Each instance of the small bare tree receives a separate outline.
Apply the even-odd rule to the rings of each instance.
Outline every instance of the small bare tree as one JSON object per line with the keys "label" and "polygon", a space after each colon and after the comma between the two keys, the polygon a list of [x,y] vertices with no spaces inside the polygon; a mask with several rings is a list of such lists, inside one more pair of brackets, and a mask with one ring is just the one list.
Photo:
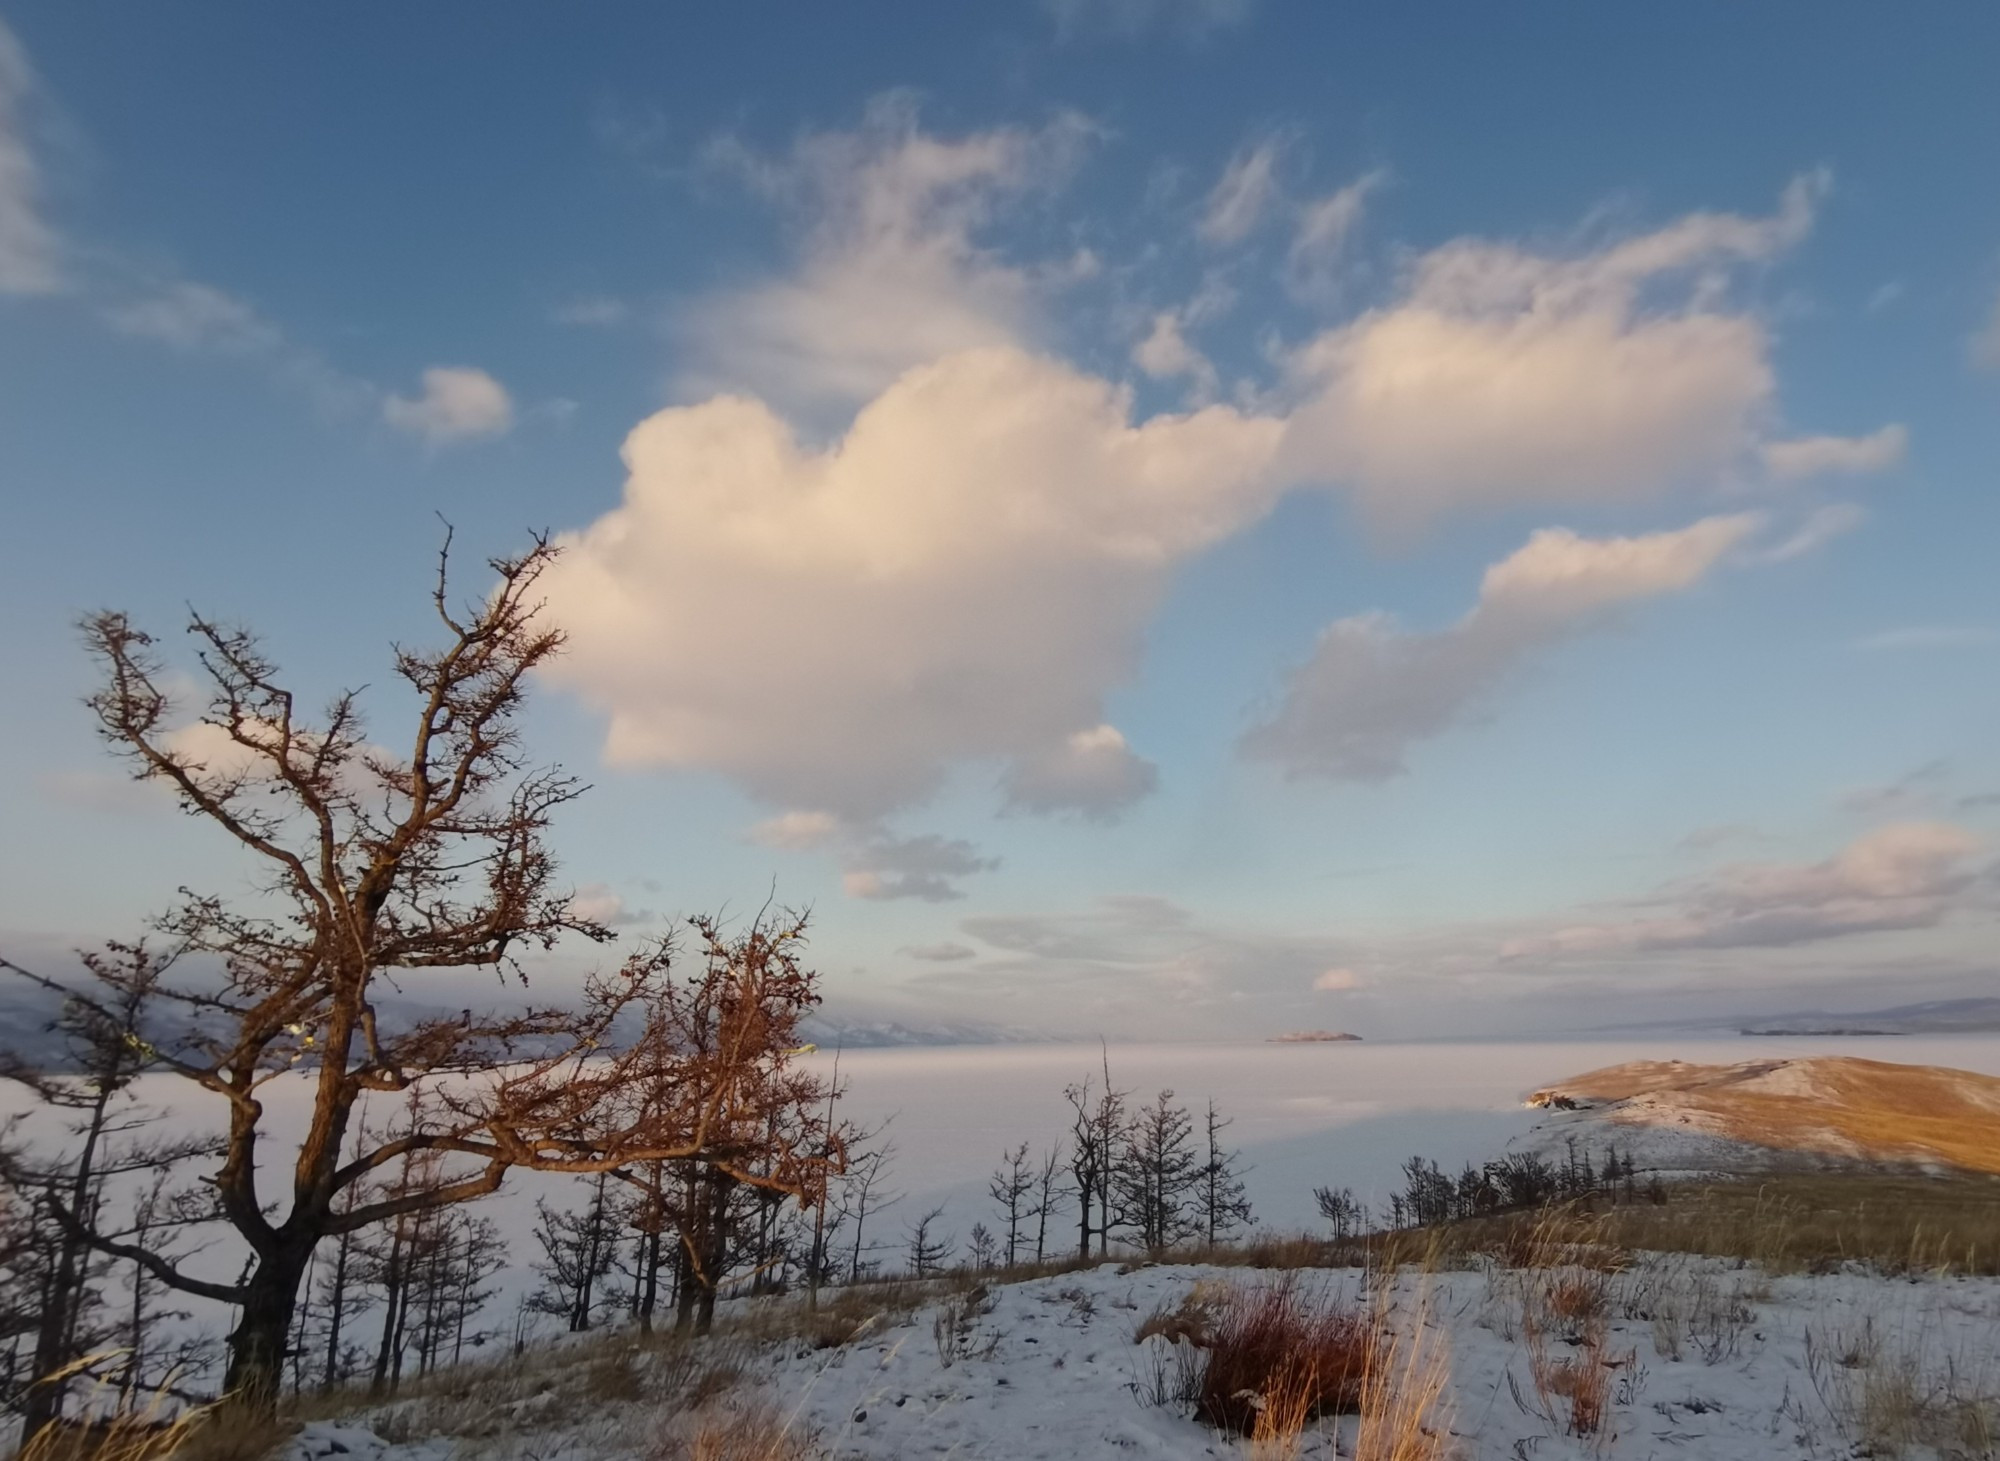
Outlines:
{"label": "small bare tree", "polygon": [[1365,1204],[1354,1195],[1352,1188],[1321,1186],[1314,1189],[1315,1200],[1322,1217],[1331,1225],[1333,1240],[1340,1242],[1359,1235],[1367,1225],[1367,1210]]}
{"label": "small bare tree", "polygon": [[[249,633],[195,614],[188,625],[207,699],[193,725],[177,725],[155,641],[118,612],[97,613],[82,625],[103,677],[89,702],[103,737],[140,779],[160,783],[266,873],[259,897],[245,902],[191,892],[158,922],[164,934],[213,968],[154,991],[194,1014],[187,1039],[156,1045],[125,1023],[149,1064],[182,1077],[222,1111],[221,1159],[204,1175],[222,1217],[249,1251],[237,1282],[199,1277],[147,1247],[108,1234],[70,1194],[53,1203],[63,1230],[101,1252],[140,1264],[167,1286],[237,1308],[224,1386],[258,1407],[274,1403],[307,1266],[321,1241],[420,1211],[490,1194],[514,1166],[588,1174],[708,1152],[712,1138],[736,1139],[730,1113],[742,1082],[725,1056],[690,1060],[673,1039],[666,944],[639,951],[565,1005],[420,1020],[398,1030],[379,1017],[378,988],[393,971],[489,970],[526,978],[516,956],[571,935],[602,942],[610,930],[573,911],[546,839],[552,817],[583,789],[560,769],[531,767],[516,724],[530,675],[560,650],[564,636],[540,615],[535,584],[559,549],[543,538],[521,555],[491,560],[496,585],[463,609],[447,595],[448,534],[431,597],[441,636],[435,649],[398,648],[394,668],[416,711],[399,751],[369,742],[355,693],[337,694],[316,724],[304,718],[273,662]],[[449,1156],[435,1184],[348,1204],[342,1194],[417,1150]],[[266,1117],[265,1086],[296,1069],[313,1091],[302,1137],[280,1144]],[[406,1116],[345,1155],[358,1103],[368,1092],[417,1093]],[[95,968],[71,997],[115,1023],[130,982],[116,968]],[[794,1160],[764,1166],[742,1180],[815,1191],[812,1163]]]}
{"label": "small bare tree", "polygon": [[944,1210],[941,1206],[926,1211],[907,1231],[907,1253],[912,1275],[920,1280],[934,1276],[944,1268],[956,1247],[956,1237],[939,1231]]}
{"label": "small bare tree", "polygon": [[1240,1152],[1222,1145],[1221,1134],[1232,1122],[1220,1117],[1213,1098],[1207,1102],[1205,1122],[1206,1155],[1199,1172],[1198,1197],[1200,1218],[1208,1246],[1212,1247],[1243,1227],[1254,1225],[1256,1221],[1244,1178],[1249,1169],[1243,1168]]}
{"label": "small bare tree", "polygon": [[1035,1170],[1032,1212],[1036,1222],[1035,1249],[1035,1260],[1038,1264],[1044,1261],[1049,1220],[1056,1210],[1060,1177],[1063,1169],[1060,1148],[1052,1147],[1044,1153],[1039,1169]]}
{"label": "small bare tree", "polygon": [[871,1215],[878,1216],[902,1200],[904,1194],[891,1189],[887,1175],[897,1150],[892,1140],[882,1139],[876,1144],[855,1153],[837,1198],[842,1221],[851,1216],[853,1228],[848,1267],[848,1282],[857,1284],[863,1276],[867,1255],[876,1248],[867,1241],[867,1221]]}
{"label": "small bare tree", "polygon": [[989,1195],[999,1207],[1005,1221],[1005,1237],[1001,1240],[1006,1267],[1014,1266],[1026,1222],[1032,1214],[1035,1171],[1028,1157],[1028,1144],[1024,1141],[1016,1148],[1003,1153],[1002,1165],[990,1175],[988,1187]]}
{"label": "small bare tree", "polygon": [[571,1211],[538,1200],[538,1219],[534,1236],[543,1256],[534,1266],[544,1285],[527,1300],[529,1310],[561,1318],[569,1332],[587,1331],[602,1310],[618,1302],[620,1295],[605,1283],[615,1265],[616,1215],[608,1198],[605,1174],[599,1174],[583,1209]]}
{"label": "small bare tree", "polygon": [[[102,1261],[76,1225],[59,1221],[64,1214],[100,1211],[106,1182],[155,1181],[132,1208],[139,1235],[155,1236],[205,1214],[206,1202],[193,1213],[167,1211],[174,1205],[160,1184],[175,1163],[214,1150],[214,1143],[198,1139],[156,1139],[147,1133],[157,1116],[139,1104],[130,1088],[147,1063],[147,1042],[157,988],[174,961],[140,945],[114,945],[82,956],[86,969],[116,990],[116,997],[103,1004],[65,994],[50,1032],[61,1049],[53,1071],[29,1062],[18,1052],[0,1053],[0,1073],[26,1086],[44,1106],[70,1114],[70,1145],[43,1155],[12,1149],[0,1161],[0,1181],[20,1195],[26,1210],[47,1221],[46,1264],[38,1285],[31,1380],[22,1397],[22,1445],[62,1413],[71,1368],[89,1346],[84,1324]],[[142,1267],[131,1282],[128,1379],[143,1361],[149,1276]]]}
{"label": "small bare tree", "polygon": [[1139,1108],[1119,1135],[1112,1172],[1118,1208],[1132,1227],[1138,1242],[1154,1257],[1201,1230],[1194,1204],[1203,1175],[1193,1140],[1193,1122],[1186,1109],[1173,1103],[1174,1091],[1162,1090],[1154,1101]]}
{"label": "small bare tree", "polygon": [[1064,1095],[1073,1113],[1067,1158],[1071,1188],[1078,1202],[1079,1258],[1090,1258],[1092,1237],[1096,1237],[1100,1257],[1107,1253],[1111,1233],[1123,1221],[1114,1208],[1118,1147],[1126,1126],[1128,1092],[1116,1089],[1111,1083],[1107,1048],[1104,1052],[1102,1089],[1097,1091],[1090,1076],[1065,1088]]}

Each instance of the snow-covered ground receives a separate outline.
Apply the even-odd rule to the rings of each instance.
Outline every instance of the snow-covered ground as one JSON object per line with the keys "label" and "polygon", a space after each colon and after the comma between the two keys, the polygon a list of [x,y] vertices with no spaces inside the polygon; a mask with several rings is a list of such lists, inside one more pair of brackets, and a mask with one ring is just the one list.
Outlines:
{"label": "snow-covered ground", "polygon": [[[1778,1277],[1729,1262],[1641,1254],[1629,1271],[1605,1276],[1605,1327],[1595,1354],[1610,1376],[1607,1411],[1596,1434],[1572,1435],[1566,1401],[1538,1398],[1524,1313],[1548,1284],[1581,1271],[1483,1269],[1400,1275],[1390,1292],[1397,1324],[1419,1324],[1449,1358],[1450,1383],[1439,1418],[1464,1461],[1605,1457],[1737,1461],[1898,1454],[1867,1432],[1894,1419],[1898,1395],[1929,1400],[1937,1423],[1976,1447],[1975,1407],[2000,1405],[2000,1279],[1891,1279],[1858,1272]],[[1107,1265],[992,1289],[968,1320],[963,1296],[884,1318],[847,1345],[817,1350],[801,1338],[753,1343],[720,1337],[740,1372],[736,1402],[754,1394],[833,1461],[882,1461],[925,1456],[1060,1461],[1245,1455],[1248,1445],[1196,1423],[1181,1406],[1156,1402],[1155,1376],[1175,1363],[1166,1339],[1133,1340],[1144,1317],[1179,1304],[1197,1285],[1260,1285],[1282,1275],[1238,1268]],[[671,1406],[646,1399],[648,1366],[668,1363],[651,1353],[639,1360],[634,1399],[573,1410],[557,1405],[562,1366],[545,1365],[502,1402],[403,1402],[371,1420],[400,1443],[384,1443],[365,1414],[311,1427],[294,1445],[294,1461],[333,1455],[336,1442],[360,1461],[433,1461],[474,1456],[497,1461],[579,1461],[655,1455],[677,1423]],[[1310,1426],[1296,1454],[1320,1458],[1352,1455],[1356,1420],[1346,1416]],[[1365,1309],[1372,1301],[1359,1270],[1300,1272],[1294,1282]],[[1555,1365],[1585,1352],[1551,1333],[1544,1354]],[[1931,1452],[1914,1445],[1904,1454],[1994,1455],[1974,1448]],[[427,1415],[458,1434],[427,1434]]]}

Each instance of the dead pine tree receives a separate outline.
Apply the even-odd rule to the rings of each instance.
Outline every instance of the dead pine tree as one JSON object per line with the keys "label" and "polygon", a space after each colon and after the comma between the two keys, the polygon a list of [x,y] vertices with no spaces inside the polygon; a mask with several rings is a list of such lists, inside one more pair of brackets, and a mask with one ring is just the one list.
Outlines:
{"label": "dead pine tree", "polygon": [[935,1206],[920,1217],[906,1232],[906,1250],[912,1275],[919,1280],[933,1277],[944,1269],[956,1247],[956,1237],[939,1231],[944,1209]]}
{"label": "dead pine tree", "polygon": [[892,1190],[887,1176],[896,1151],[893,1141],[883,1140],[872,1146],[856,1150],[851,1158],[837,1197],[842,1220],[852,1217],[853,1231],[847,1267],[848,1282],[854,1285],[862,1280],[867,1255],[875,1250],[867,1241],[867,1221],[872,1216],[877,1217],[901,1201],[905,1194]]}
{"label": "dead pine tree", "polygon": [[[830,1273],[829,1254],[834,1233],[834,1224],[830,1222],[833,1205],[830,1190],[812,1208],[812,1224],[805,1262],[808,1310],[817,1310],[819,1289]],[[840,1068],[842,1049],[836,1044],[829,1081],[823,1123],[828,1134],[836,1128],[833,1105],[840,1091]],[[855,1130],[848,1133],[848,1147],[853,1150],[872,1134]]]}
{"label": "dead pine tree", "polygon": [[1003,1154],[1002,1165],[990,1175],[988,1194],[998,1206],[1005,1221],[1004,1238],[999,1239],[1006,1268],[1015,1266],[1026,1223],[1033,1214],[1032,1208],[1035,1185],[1035,1171],[1028,1157],[1028,1144],[1024,1141],[1018,1147]]}
{"label": "dead pine tree", "polygon": [[1222,1145],[1221,1134],[1232,1122],[1220,1117],[1212,1097],[1206,1104],[1205,1123],[1206,1154],[1199,1171],[1197,1187],[1198,1210],[1207,1245],[1212,1248],[1244,1227],[1254,1225],[1256,1221],[1247,1193],[1240,1153]]}
{"label": "dead pine tree", "polygon": [[1039,1166],[1034,1173],[1032,1213],[1036,1222],[1035,1245],[1035,1260],[1038,1265],[1045,1260],[1046,1244],[1049,1221],[1055,1211],[1061,1175],[1063,1170],[1061,1150],[1053,1146],[1045,1153]]}
{"label": "dead pine tree", "polygon": [[588,1331],[600,1310],[617,1301],[617,1295],[605,1286],[616,1256],[617,1219],[608,1199],[606,1173],[594,1178],[590,1197],[581,1210],[573,1211],[551,1205],[545,1198],[537,1202],[538,1219],[534,1236],[543,1256],[534,1266],[543,1286],[528,1298],[529,1310],[562,1319],[569,1333]]}
{"label": "dead pine tree", "polygon": [[[531,674],[560,651],[564,636],[541,612],[535,584],[559,549],[543,537],[522,554],[490,560],[494,584],[462,608],[448,595],[449,535],[431,594],[435,647],[396,649],[393,669],[415,712],[399,736],[370,736],[355,692],[337,694],[316,720],[303,713],[275,664],[251,634],[196,613],[188,625],[202,698],[190,723],[174,707],[158,643],[119,612],[96,613],[81,626],[101,677],[88,703],[103,738],[140,779],[161,784],[263,875],[247,899],[191,893],[156,922],[173,944],[199,955],[201,972],[154,991],[192,1014],[186,1039],[157,1043],[128,1027],[151,1067],[179,1076],[220,1112],[222,1152],[200,1175],[247,1257],[240,1281],[201,1278],[158,1253],[109,1234],[66,1192],[52,1206],[65,1231],[100,1252],[141,1265],[176,1291],[235,1307],[224,1388],[258,1409],[274,1405],[308,1263],[322,1240],[492,1193],[515,1166],[591,1175],[641,1161],[698,1155],[736,1076],[715,1058],[684,1066],[655,1010],[672,961],[668,944],[641,949],[563,1006],[472,1011],[395,1026],[377,1016],[383,978],[479,968],[526,981],[519,957],[571,935],[606,942],[611,931],[573,911],[547,838],[553,817],[583,791],[574,777],[531,764],[517,724]],[[449,1154],[436,1184],[346,1206],[342,1194],[414,1150]],[[419,1094],[409,1114],[348,1155],[358,1104],[367,1092]],[[114,1024],[132,982],[123,969],[99,966],[68,986],[68,993]],[[299,1136],[274,1131],[263,1088],[282,1077],[306,1082],[311,1092]],[[757,1180],[814,1186],[806,1162],[779,1163]]]}
{"label": "dead pine tree", "polygon": [[623,1176],[632,1189],[618,1213],[632,1245],[629,1259],[622,1261],[630,1281],[630,1312],[643,1334],[651,1335],[659,1302],[662,1272],[671,1271],[678,1245],[678,1232],[672,1207],[669,1167],[664,1161],[637,1164]]}
{"label": "dead pine tree", "polygon": [[[325,1327],[319,1389],[330,1393],[346,1376],[342,1346],[345,1323],[363,1312],[369,1300],[356,1278],[361,1260],[357,1248],[361,1238],[355,1230],[345,1230],[332,1239],[333,1254],[321,1283],[319,1307]],[[359,1184],[347,1188],[339,1200],[339,1211],[352,1211],[367,1195],[368,1187]],[[354,1146],[357,1156],[360,1148],[358,1138]]]}
{"label": "dead pine tree", "polygon": [[1097,1092],[1090,1076],[1065,1088],[1064,1094],[1072,1112],[1068,1166],[1070,1189],[1078,1204],[1079,1258],[1089,1259],[1094,1236],[1100,1257],[1107,1253],[1111,1234],[1122,1222],[1114,1207],[1118,1148],[1126,1123],[1126,1104],[1130,1093],[1116,1089],[1110,1079],[1107,1050],[1104,1061],[1102,1090]]}
{"label": "dead pine tree", "polygon": [[1141,1247],[1156,1257],[1200,1230],[1192,1207],[1204,1173],[1193,1142],[1193,1121],[1186,1109],[1173,1103],[1174,1091],[1162,1090],[1154,1101],[1139,1108],[1124,1127],[1115,1150],[1113,1180],[1119,1206]]}
{"label": "dead pine tree", "polygon": [[[0,1181],[20,1195],[28,1210],[49,1219],[48,1262],[40,1278],[31,1366],[34,1378],[22,1400],[22,1445],[62,1413],[70,1369],[89,1347],[83,1325],[102,1258],[76,1224],[59,1221],[64,1214],[99,1212],[103,1184],[144,1174],[157,1180],[138,1213],[140,1234],[158,1235],[169,1227],[169,1199],[162,1184],[172,1167],[213,1150],[204,1139],[154,1140],[143,1135],[156,1119],[132,1098],[131,1085],[147,1064],[145,1034],[150,1033],[161,982],[175,960],[140,944],[113,944],[82,956],[85,967],[116,991],[105,1004],[78,998],[1,959],[0,966],[60,995],[61,1007],[50,1031],[60,1052],[55,1071],[30,1062],[19,1051],[0,1054],[0,1074],[23,1084],[46,1107],[72,1114],[68,1134],[74,1143],[48,1155],[12,1150],[0,1164]],[[128,1325],[143,1346],[149,1295],[144,1269],[133,1287]]]}

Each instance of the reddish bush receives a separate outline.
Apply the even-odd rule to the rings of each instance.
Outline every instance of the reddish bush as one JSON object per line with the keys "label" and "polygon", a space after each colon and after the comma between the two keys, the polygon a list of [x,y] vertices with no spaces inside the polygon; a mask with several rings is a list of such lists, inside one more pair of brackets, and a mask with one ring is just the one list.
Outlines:
{"label": "reddish bush", "polygon": [[1373,1329],[1366,1316],[1333,1303],[1325,1295],[1303,1293],[1289,1276],[1276,1283],[1231,1294],[1210,1341],[1197,1404],[1197,1415],[1208,1423],[1250,1438],[1260,1433],[1259,1418],[1273,1405],[1295,1414],[1299,1422],[1320,1415],[1358,1411],[1373,1340]]}

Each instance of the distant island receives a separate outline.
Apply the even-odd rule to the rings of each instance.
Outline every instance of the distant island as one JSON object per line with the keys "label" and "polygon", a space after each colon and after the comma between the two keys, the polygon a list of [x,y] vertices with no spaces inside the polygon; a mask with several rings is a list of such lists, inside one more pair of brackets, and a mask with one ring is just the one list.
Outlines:
{"label": "distant island", "polygon": [[1351,1033],[1316,1030],[1291,1032],[1266,1038],[1268,1043],[1313,1043],[1358,1042],[1362,1037]]}

